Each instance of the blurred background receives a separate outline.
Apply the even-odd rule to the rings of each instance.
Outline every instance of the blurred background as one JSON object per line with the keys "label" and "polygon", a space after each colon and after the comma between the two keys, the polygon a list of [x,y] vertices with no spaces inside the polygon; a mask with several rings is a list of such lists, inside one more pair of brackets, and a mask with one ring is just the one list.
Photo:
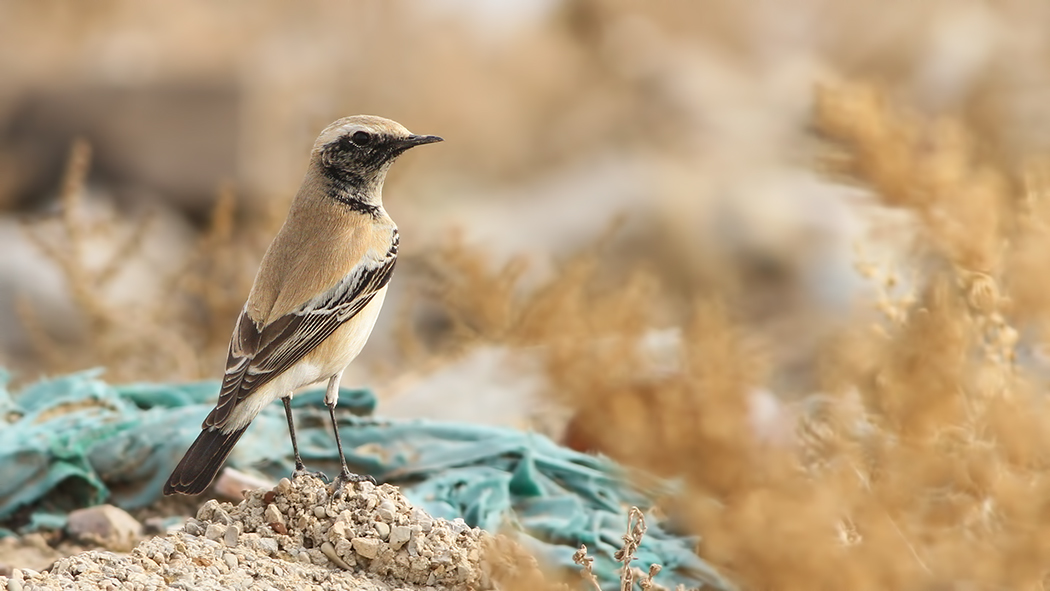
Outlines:
{"label": "blurred background", "polygon": [[[906,329],[909,306],[927,297],[928,275],[948,265],[965,293],[1008,293],[1013,306],[988,322],[1015,325],[1037,375],[1045,304],[1037,289],[1043,241],[1019,239],[1018,206],[1038,215],[1037,164],[1050,145],[1050,4],[1036,0],[708,2],[590,0],[209,2],[103,1],[2,0],[0,11],[0,359],[20,383],[62,371],[105,365],[109,381],[218,379],[230,334],[261,257],[301,180],[313,140],[325,125],[342,116],[367,112],[397,120],[416,133],[441,134],[446,142],[407,154],[392,170],[385,189],[385,206],[401,228],[402,256],[379,326],[343,385],[366,385],[380,393],[379,414],[443,418],[535,428],[578,447],[633,458],[601,438],[611,419],[592,405],[608,403],[622,371],[634,371],[632,395],[650,403],[678,366],[683,341],[733,326],[733,355],[711,342],[697,370],[747,377],[728,408],[744,410],[749,441],[785,441],[797,427],[789,408],[810,408],[815,393],[856,393],[867,411],[887,411],[864,390],[875,381],[873,348],[843,348],[843,334],[879,322]],[[739,481],[700,478],[701,490],[727,496]],[[979,189],[964,209],[937,205]],[[635,351],[602,339],[629,333]],[[851,361],[827,363],[827,351],[843,353]],[[641,352],[639,365],[609,362]],[[658,414],[646,415],[650,428],[664,429]],[[1001,254],[1022,243],[1029,246],[1015,257]],[[723,460],[741,449],[722,445]]]}
{"label": "blurred background", "polygon": [[[816,173],[811,116],[817,86],[847,79],[879,84],[911,109],[963,118],[981,132],[982,150],[1009,159],[1040,151],[1048,141],[1047,6],[1038,2],[827,2],[682,4],[677,2],[505,1],[440,0],[422,6],[400,2],[324,3],[189,3],[177,11],[155,2],[3,2],[0,6],[0,253],[0,352],[21,378],[95,363],[112,364],[110,379],[181,378],[218,376],[228,333],[261,257],[302,177],[312,140],[327,123],[344,115],[369,112],[398,120],[416,132],[444,135],[445,145],[405,157],[388,180],[386,205],[405,235],[403,263],[380,327],[351,381],[375,381],[368,367],[385,360],[400,373],[394,327],[405,322],[434,341],[443,328],[420,282],[434,273],[423,256],[454,239],[483,256],[490,269],[521,258],[525,285],[549,279],[557,264],[610,234],[602,256],[609,282],[641,263],[681,294],[727,287],[726,267],[735,278],[734,305],[749,319],[805,339],[784,323],[841,312],[862,285],[853,271],[858,240],[875,250],[901,244],[886,240],[887,219],[875,237],[871,213],[857,214],[861,192]],[[79,237],[84,286],[71,291],[62,266],[21,229],[19,219],[58,212],[63,180],[76,137],[90,150],[77,200],[84,226],[105,225]],[[190,346],[125,343],[97,342],[48,356],[42,349],[102,335],[92,321],[146,329],[186,333]],[[63,253],[69,236],[46,235],[39,239]],[[208,334],[186,326],[193,311]],[[140,363],[114,352],[132,348]],[[118,269],[109,262],[115,251],[124,255]],[[785,355],[805,355],[796,342]],[[102,302],[77,301],[96,294]]]}

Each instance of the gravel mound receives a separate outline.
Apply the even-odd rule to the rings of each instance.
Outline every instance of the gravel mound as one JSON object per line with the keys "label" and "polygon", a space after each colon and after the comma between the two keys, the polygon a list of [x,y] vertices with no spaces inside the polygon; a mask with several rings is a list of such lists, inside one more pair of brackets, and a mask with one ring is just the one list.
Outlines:
{"label": "gravel mound", "polygon": [[337,590],[452,589],[493,589],[488,568],[481,561],[482,547],[492,537],[460,520],[436,519],[409,504],[394,486],[363,483],[348,485],[334,499],[321,479],[306,476],[293,482],[283,478],[274,489],[245,492],[245,500],[236,505],[209,500],[179,532],[144,540],[126,556],[106,551],[91,551],[58,560],[48,572],[15,571],[9,580],[0,577],[0,587],[13,591],[65,589],[204,590],[288,589]]}

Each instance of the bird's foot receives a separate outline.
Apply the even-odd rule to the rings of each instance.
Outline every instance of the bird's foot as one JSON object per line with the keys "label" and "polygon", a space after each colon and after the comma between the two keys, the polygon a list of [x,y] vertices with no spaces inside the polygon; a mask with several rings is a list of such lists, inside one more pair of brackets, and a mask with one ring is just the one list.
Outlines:
{"label": "bird's foot", "polygon": [[309,476],[321,479],[326,484],[330,482],[330,480],[327,475],[320,471],[310,471],[305,468],[305,466],[300,465],[292,472],[291,476],[292,480],[296,480],[302,477]]}
{"label": "bird's foot", "polygon": [[335,479],[332,483],[333,489],[330,498],[335,499],[343,491],[346,484],[354,484],[362,482],[368,482],[375,485],[377,481],[372,476],[355,474],[344,468],[344,469]]}

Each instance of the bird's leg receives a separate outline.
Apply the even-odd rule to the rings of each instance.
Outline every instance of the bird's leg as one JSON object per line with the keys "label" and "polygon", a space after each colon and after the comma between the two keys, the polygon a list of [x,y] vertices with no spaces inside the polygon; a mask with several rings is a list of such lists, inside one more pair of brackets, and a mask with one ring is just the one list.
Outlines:
{"label": "bird's leg", "polygon": [[299,454],[292,413],[290,404],[291,394],[282,398],[282,400],[285,410],[294,454],[295,468],[292,474],[292,478],[295,479],[305,475],[310,475],[320,477],[323,481],[328,482],[327,476],[321,472],[311,472],[307,470]]}
{"label": "bird's leg", "polygon": [[341,491],[346,483],[369,482],[375,484],[375,479],[370,476],[351,473],[347,465],[343,451],[338,426],[335,415],[335,408],[338,402],[339,388],[342,374],[342,370],[329,380],[325,398],[325,403],[329,410],[341,465],[341,472],[334,482],[333,498]]}

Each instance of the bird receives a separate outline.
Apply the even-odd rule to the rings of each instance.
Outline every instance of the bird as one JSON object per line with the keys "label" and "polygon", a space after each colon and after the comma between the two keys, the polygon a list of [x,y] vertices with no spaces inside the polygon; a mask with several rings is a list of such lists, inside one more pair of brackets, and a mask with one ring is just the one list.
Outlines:
{"label": "bird", "polygon": [[164,484],[163,494],[198,495],[208,488],[239,439],[259,412],[278,397],[283,401],[295,460],[294,478],[308,474],[298,450],[290,402],[296,388],[327,380],[325,402],[330,414],[342,468],[335,482],[337,492],[347,483],[373,479],[351,473],[345,461],[335,415],[341,377],[346,367],[358,356],[369,337],[381,309],[397,259],[399,243],[398,228],[382,206],[382,187],[391,164],[411,147],[443,141],[439,136],[414,134],[395,121],[371,115],[357,115],[340,119],[327,126],[315,140],[305,176],[283,224],[266,251],[245,304],[235,324],[217,403],[202,423],[202,430]]}

